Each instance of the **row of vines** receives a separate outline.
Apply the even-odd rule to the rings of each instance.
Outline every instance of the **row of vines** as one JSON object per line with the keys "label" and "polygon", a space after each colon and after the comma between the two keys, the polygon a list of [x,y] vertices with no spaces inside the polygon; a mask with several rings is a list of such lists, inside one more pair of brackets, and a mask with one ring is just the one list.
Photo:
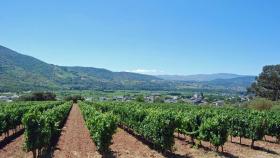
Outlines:
{"label": "row of vines", "polygon": [[[175,130],[178,125],[178,121],[176,120],[175,113],[168,111],[159,110],[153,109],[146,109],[138,107],[138,108],[128,105],[129,106],[121,105],[119,106],[114,103],[110,104],[94,104],[88,103],[86,107],[94,109],[94,111],[100,112],[104,114],[109,114],[109,116],[113,116],[117,117],[118,124],[123,126],[132,130],[137,134],[147,140],[153,144],[155,148],[171,150],[174,143],[173,135]],[[94,116],[90,118],[94,118]]]}
{"label": "row of vines", "polygon": [[[192,141],[193,145],[200,146],[202,141],[210,142],[217,150],[221,147],[223,152],[223,145],[227,142],[229,137],[239,137],[241,144],[243,138],[247,138],[252,140],[251,146],[254,147],[255,141],[264,139],[265,135],[275,137],[279,144],[280,138],[280,111],[258,111],[246,109],[234,108],[224,108],[204,107],[179,104],[166,104],[126,102],[104,102],[100,103],[80,102],[79,105],[88,129],[95,144],[100,152],[107,152],[111,143],[112,138],[118,126],[126,129],[130,131],[149,142],[157,149],[164,151],[172,151],[174,143],[174,133],[180,133],[190,137]],[[25,129],[24,134],[24,148],[28,151],[32,151],[34,157],[41,155],[44,150],[49,148],[54,138],[58,136],[72,106],[71,102],[16,102],[0,106],[0,135],[4,134],[9,135],[8,131],[12,129],[16,129],[18,125],[22,125]]]}
{"label": "row of vines", "polygon": [[13,129],[15,133],[18,126],[22,124],[22,119],[25,113],[26,113],[31,109],[35,107],[39,104],[42,104],[42,106],[46,106],[60,104],[60,102],[45,102],[41,103],[37,102],[11,102],[13,103],[9,103],[1,104],[0,109],[0,135],[5,134],[5,136],[9,136],[10,135],[9,131]]}
{"label": "row of vines", "polygon": [[67,117],[72,105],[69,101],[65,103],[51,104],[40,104],[33,107],[26,113],[25,113],[23,117],[22,122],[25,128],[24,137],[25,138],[24,147],[27,152],[32,151],[33,155],[33,157],[37,157],[41,155],[43,150],[44,152],[51,145],[53,138],[57,137],[60,133],[63,124]]}
{"label": "row of vines", "polygon": [[117,126],[117,117],[115,116],[111,113],[102,113],[96,110],[94,106],[88,106],[88,104],[81,102],[79,105],[86,123],[87,127],[89,130],[92,138],[97,147],[97,148],[100,152],[104,152],[108,151],[111,144],[112,137],[115,132],[116,132]]}
{"label": "row of vines", "polygon": [[[180,104],[160,104],[138,103],[103,102],[101,103],[86,103],[92,106],[83,106],[85,107],[92,108],[95,113],[104,113],[102,114],[110,113],[110,117],[112,114],[118,118],[118,124],[133,131],[136,134],[142,137],[153,144],[155,148],[163,150],[171,150],[174,143],[174,133],[177,132],[191,137],[194,145],[200,146],[202,140],[203,141],[210,142],[218,151],[220,146],[223,151],[223,145],[228,141],[228,137],[240,137],[240,144],[242,138],[248,138],[252,140],[251,147],[254,147],[254,142],[263,139],[265,135],[276,137],[279,143],[280,135],[280,113],[275,111],[267,111],[263,112],[259,111],[245,109],[231,108],[224,108],[202,107],[188,106]],[[97,117],[92,116],[88,117],[93,119]],[[88,125],[90,129],[92,125]]]}
{"label": "row of vines", "polygon": [[66,118],[67,117],[72,105],[70,102],[65,102],[67,103],[57,101],[53,102],[52,100],[48,102],[16,102],[1,104],[0,109],[0,135],[4,134],[7,138],[9,135],[9,131],[13,129],[15,134],[17,127],[21,125],[24,129],[24,148],[27,152],[32,151],[33,153],[33,158],[37,157],[41,154],[43,150],[48,148],[51,144],[54,137],[58,136],[59,133]]}

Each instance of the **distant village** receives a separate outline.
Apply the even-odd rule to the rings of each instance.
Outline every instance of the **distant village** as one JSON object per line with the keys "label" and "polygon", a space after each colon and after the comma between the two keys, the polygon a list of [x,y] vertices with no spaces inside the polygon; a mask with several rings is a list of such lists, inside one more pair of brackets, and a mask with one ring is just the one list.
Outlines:
{"label": "distant village", "polygon": [[[158,93],[153,93],[153,94],[145,96],[143,96],[144,102],[155,103],[155,102],[160,103],[188,103],[198,105],[209,105],[209,104],[217,106],[222,106],[227,102],[242,102],[251,101],[250,96],[241,95],[237,96],[228,96],[223,98],[225,99],[214,99],[210,102],[207,97],[204,97],[203,93],[194,93],[193,96],[182,96],[164,95],[164,96]],[[99,97],[97,101],[103,102],[104,101],[117,101],[124,102],[137,101],[137,95],[133,96],[127,95],[128,96],[123,96],[103,97]],[[86,100],[91,101],[94,99],[92,98],[86,98]]]}
{"label": "distant village", "polygon": [[[203,93],[195,93],[191,96],[173,95],[163,95],[159,93],[151,93],[151,94],[144,96],[139,96],[142,97],[142,102],[155,103],[186,103],[198,105],[209,105],[221,106],[225,105],[226,102],[230,102],[234,103],[239,102],[243,102],[250,101],[250,96],[243,95],[235,96],[227,96],[221,97],[224,99],[211,99],[211,100],[207,97],[204,96]],[[138,99],[139,95],[124,95],[122,96],[116,96],[106,97],[104,96],[96,98],[92,97],[86,97],[85,100],[88,101],[98,101],[102,102],[107,101],[118,101],[123,102],[138,101]],[[0,96],[0,101],[5,102],[11,102],[18,99],[21,96],[16,93],[8,92],[6,93],[1,93]],[[24,92],[23,95],[26,94],[31,93],[30,91],[28,92]],[[62,98],[58,98],[59,101]]]}
{"label": "distant village", "polygon": [[2,93],[0,96],[0,101],[7,102],[11,102],[19,98],[20,96],[18,94],[10,92],[6,92],[8,93]]}

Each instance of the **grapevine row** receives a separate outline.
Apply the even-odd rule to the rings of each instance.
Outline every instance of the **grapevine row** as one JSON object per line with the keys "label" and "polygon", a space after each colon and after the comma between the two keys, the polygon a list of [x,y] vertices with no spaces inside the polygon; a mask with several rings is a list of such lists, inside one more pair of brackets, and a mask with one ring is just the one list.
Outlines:
{"label": "grapevine row", "polygon": [[1,136],[4,132],[6,136],[9,136],[9,130],[13,130],[12,129],[16,132],[17,127],[22,124],[21,123],[22,119],[25,113],[26,113],[31,109],[37,106],[38,104],[43,106],[46,107],[53,106],[61,103],[59,102],[46,102],[42,103],[36,102],[15,102],[11,103],[8,103],[1,105],[0,110],[0,134]]}
{"label": "grapevine row", "polygon": [[69,101],[65,103],[57,106],[49,107],[51,106],[39,106],[35,107],[25,114],[22,121],[25,127],[24,138],[25,138],[24,147],[27,151],[32,151],[33,155],[34,158],[40,155],[44,149],[46,149],[50,146],[52,138],[53,138],[59,134],[62,127],[64,121],[67,117],[72,105]]}
{"label": "grapevine row", "polygon": [[111,112],[118,117],[120,125],[125,127],[131,130],[136,134],[143,137],[144,139],[153,144],[155,148],[163,150],[171,150],[174,143],[174,139],[173,135],[175,130],[178,125],[178,121],[176,120],[175,113],[168,111],[149,109],[142,108],[141,106],[131,106],[127,104],[129,106],[118,106],[118,104],[113,103],[111,104],[92,104],[95,108],[102,112]]}
{"label": "grapevine row", "polygon": [[117,118],[110,113],[102,113],[97,111],[94,106],[90,106],[84,102],[80,102],[82,103],[79,103],[83,116],[86,122],[87,127],[89,130],[92,138],[97,147],[100,152],[105,152],[109,150],[109,146],[110,146],[113,134],[116,132],[117,126]]}
{"label": "grapevine row", "polygon": [[169,151],[174,143],[173,133],[175,128],[180,133],[190,136],[194,143],[195,138],[198,142],[207,141],[216,147],[217,151],[221,145],[223,151],[223,146],[229,136],[244,138],[248,138],[252,140],[251,148],[253,147],[255,141],[263,139],[265,135],[275,136],[279,142],[280,132],[280,113],[275,111],[274,112],[270,111],[262,112],[253,110],[232,108],[224,108],[202,107],[188,106],[180,104],[165,104],[131,103],[106,102],[95,104],[93,106],[103,112],[113,112],[120,120],[120,124],[124,125],[131,129],[136,133],[155,144],[155,146]]}

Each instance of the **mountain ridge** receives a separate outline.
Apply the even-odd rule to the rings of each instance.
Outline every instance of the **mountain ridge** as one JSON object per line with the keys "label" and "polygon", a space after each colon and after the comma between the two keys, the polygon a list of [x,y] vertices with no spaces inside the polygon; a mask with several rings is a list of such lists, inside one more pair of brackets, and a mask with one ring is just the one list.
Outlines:
{"label": "mountain ridge", "polygon": [[196,81],[200,82],[205,81],[210,81],[218,79],[232,79],[242,77],[256,77],[254,76],[246,75],[242,75],[230,73],[215,73],[211,74],[204,74],[186,75],[157,75],[157,77],[161,78],[161,79],[177,81]]}
{"label": "mountain ridge", "polygon": [[84,67],[75,66],[71,67],[54,65],[55,64],[49,64],[45,62],[30,56],[21,54],[14,51],[6,47],[0,46],[0,91],[4,91],[29,90],[42,90],[49,89],[53,90],[66,89],[131,89],[143,87],[149,89],[149,87],[152,89],[158,89],[154,85],[164,87],[168,86],[168,84],[162,84],[163,80],[153,76],[138,74],[134,73],[120,72],[112,72],[112,71],[100,68]]}
{"label": "mountain ridge", "polygon": [[[31,90],[35,91],[44,90],[105,90],[119,90],[123,89],[128,90],[178,90],[192,88],[206,88],[213,89],[217,88],[224,89],[245,89],[251,83],[251,79],[244,82],[241,78],[237,82],[233,80],[229,81],[223,81],[224,85],[220,85],[216,82],[200,81],[177,81],[164,79],[156,76],[127,72],[114,72],[106,69],[89,67],[73,66],[61,66],[50,64],[30,56],[21,54],[6,47],[0,46],[0,91],[20,91]],[[230,83],[235,83],[235,85]]]}

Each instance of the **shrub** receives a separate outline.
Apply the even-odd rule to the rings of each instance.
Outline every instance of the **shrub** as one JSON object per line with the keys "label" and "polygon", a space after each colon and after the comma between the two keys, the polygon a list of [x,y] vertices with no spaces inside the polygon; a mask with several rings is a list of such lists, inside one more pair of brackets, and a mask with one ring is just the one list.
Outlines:
{"label": "shrub", "polygon": [[247,103],[246,106],[251,109],[262,110],[267,110],[271,109],[274,103],[274,102],[267,99],[261,98],[257,98]]}
{"label": "shrub", "polygon": [[139,102],[145,102],[145,99],[143,95],[140,95],[136,97],[136,101]]}

